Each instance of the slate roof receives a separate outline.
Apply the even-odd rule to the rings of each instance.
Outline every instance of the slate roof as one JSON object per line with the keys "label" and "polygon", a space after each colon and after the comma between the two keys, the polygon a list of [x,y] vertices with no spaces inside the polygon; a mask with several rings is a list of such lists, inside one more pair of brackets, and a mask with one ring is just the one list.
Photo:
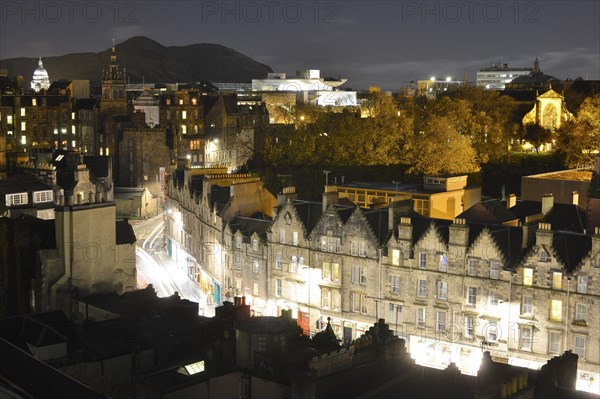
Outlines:
{"label": "slate roof", "polygon": [[418,242],[424,235],[428,230],[433,223],[438,233],[442,239],[447,245],[449,237],[449,232],[448,227],[453,221],[438,219],[432,219],[425,217],[419,214],[418,217],[411,217],[411,225],[413,226],[412,235],[412,240],[413,244]]}
{"label": "slate roof", "polygon": [[469,222],[500,224],[518,219],[518,217],[505,207],[506,206],[496,201],[488,201],[484,203],[480,202],[474,205],[459,215],[458,218],[462,218]]}
{"label": "slate roof", "polygon": [[355,206],[351,206],[336,204],[334,207],[336,211],[343,223],[346,223],[350,217],[354,212],[355,208]]}
{"label": "slate roof", "polygon": [[587,235],[564,232],[557,232],[555,231],[553,235],[553,241],[552,245],[558,259],[564,266],[568,272],[572,272],[579,267],[583,259],[590,253],[592,244],[592,238]]}
{"label": "slate roof", "polygon": [[271,221],[268,217],[263,219],[264,218],[240,217],[234,217],[230,222],[230,226],[232,231],[240,230],[245,237],[250,237],[253,233],[257,233],[262,240],[265,241],[267,240],[267,232],[271,225]]}
{"label": "slate roof", "polygon": [[318,202],[305,201],[301,200],[293,200],[292,203],[296,210],[307,231],[308,234],[310,234],[320,219],[322,212],[322,203]]}
{"label": "slate roof", "polygon": [[554,231],[559,230],[580,233],[585,233],[587,224],[586,215],[586,211],[578,206],[573,204],[563,204],[555,203],[553,207],[544,217],[544,222],[551,224]]}
{"label": "slate roof", "polygon": [[379,208],[371,210],[363,210],[363,214],[367,220],[368,223],[375,235],[375,237],[378,241],[379,244],[384,244],[389,238],[391,231],[389,228],[389,208]]}
{"label": "slate roof", "polygon": [[523,231],[521,227],[507,226],[485,226],[489,229],[490,234],[498,246],[504,257],[505,262],[504,267],[507,269],[513,269],[517,267],[526,252],[526,248],[522,248],[523,238]]}
{"label": "slate roof", "polygon": [[116,223],[116,245],[129,244],[135,244],[137,240],[132,226],[128,222],[127,220],[117,220]]}
{"label": "slate roof", "polygon": [[226,187],[221,187],[216,185],[212,185],[211,188],[210,205],[211,209],[216,204],[217,211],[218,213],[222,212],[229,201],[230,201],[231,197],[230,193],[230,189]]}

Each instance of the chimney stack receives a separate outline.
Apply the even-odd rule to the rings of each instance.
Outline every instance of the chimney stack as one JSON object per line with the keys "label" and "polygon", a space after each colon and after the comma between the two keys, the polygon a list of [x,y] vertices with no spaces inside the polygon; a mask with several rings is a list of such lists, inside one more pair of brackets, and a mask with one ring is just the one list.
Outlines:
{"label": "chimney stack", "polygon": [[549,211],[553,208],[554,204],[554,199],[553,194],[549,193],[551,194],[544,194],[542,198],[541,213],[545,215],[549,213]]}
{"label": "chimney stack", "polygon": [[514,194],[509,194],[507,198],[506,203],[507,209],[509,209],[515,206],[516,204],[516,195]]}
{"label": "chimney stack", "polygon": [[339,194],[338,194],[336,186],[325,186],[325,187],[322,199],[323,212],[325,212],[329,205],[334,204],[338,204],[339,198]]}
{"label": "chimney stack", "polygon": [[572,204],[575,205],[579,205],[579,193],[577,191],[573,191],[572,194]]}

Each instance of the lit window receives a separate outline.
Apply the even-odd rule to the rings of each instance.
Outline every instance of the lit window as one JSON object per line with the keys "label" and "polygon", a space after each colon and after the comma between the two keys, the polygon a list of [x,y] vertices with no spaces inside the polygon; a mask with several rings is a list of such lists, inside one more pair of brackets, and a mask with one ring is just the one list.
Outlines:
{"label": "lit window", "polygon": [[399,265],[400,253],[401,252],[397,249],[393,249],[391,253],[392,253],[392,257],[391,262],[392,260],[392,265]]}
{"label": "lit window", "polygon": [[497,262],[492,261],[490,265],[490,278],[493,279],[498,279],[499,277],[500,264]]}
{"label": "lit window", "polygon": [[192,105],[197,105],[197,98],[192,98]]}
{"label": "lit window", "polygon": [[185,125],[181,125],[181,130],[182,134],[187,134],[187,126]]}
{"label": "lit window", "polygon": [[73,124],[71,127],[72,134],[75,135],[76,133],[76,128]]}
{"label": "lit window", "polygon": [[437,284],[437,294],[438,299],[443,300],[447,300],[448,288],[448,283],[444,281],[438,281]]}
{"label": "lit window", "polygon": [[179,105],[183,105],[184,104],[184,100],[183,99],[179,99]]}
{"label": "lit window", "polygon": [[533,296],[527,295],[522,297],[522,303],[521,314],[526,315],[533,315]]}
{"label": "lit window", "polygon": [[20,116],[24,117],[25,115],[26,117],[26,109],[23,107],[21,107],[20,110]]}
{"label": "lit window", "polygon": [[584,275],[580,275],[577,279],[577,292],[580,293],[587,293],[587,291],[588,277]]}
{"label": "lit window", "polygon": [[6,116],[7,124],[12,124],[13,122],[13,117],[12,115],[8,115]]}
{"label": "lit window", "polygon": [[27,122],[23,121],[21,123],[21,131],[25,131],[26,129],[26,123]]}
{"label": "lit window", "polygon": [[391,276],[391,293],[394,294],[398,294],[400,291],[400,277],[398,276]]}
{"label": "lit window", "polygon": [[551,300],[550,319],[552,321],[561,321],[562,317],[562,301],[560,300]]}
{"label": "lit window", "polygon": [[27,193],[18,193],[16,194],[10,194],[6,195],[6,206],[14,206],[23,205],[28,203],[28,198]]}
{"label": "lit window", "polygon": [[561,351],[561,342],[562,340],[561,333],[552,331],[551,330],[548,334],[548,352],[551,354],[556,353],[560,353]]}
{"label": "lit window", "polygon": [[446,312],[444,311],[437,311],[436,314],[436,331],[440,332],[444,332],[446,329]]}
{"label": "lit window", "polygon": [[197,374],[203,372],[205,369],[204,361],[201,361],[190,364],[184,366],[185,370],[189,376],[190,375]]}
{"label": "lit window", "polygon": [[562,273],[558,272],[553,272],[552,275],[552,288],[555,289],[561,289],[562,287]]}
{"label": "lit window", "polygon": [[13,135],[13,131],[11,130],[10,130],[6,133],[9,135]]}
{"label": "lit window", "polygon": [[74,112],[72,112],[71,117],[72,120],[75,120],[76,118],[76,113]]}
{"label": "lit window", "polygon": [[72,140],[71,144],[72,148],[76,147],[76,141],[74,140]]}
{"label": "lit window", "polygon": [[577,354],[581,359],[585,359],[586,337],[580,335],[576,335],[574,338],[573,353]]}
{"label": "lit window", "polygon": [[444,254],[438,254],[439,258],[439,271],[442,272],[446,272],[447,270],[447,256]]}
{"label": "lit window", "polygon": [[253,284],[253,295],[255,296],[259,296],[259,284],[255,282]]}
{"label": "lit window", "polygon": [[34,203],[52,202],[53,198],[53,192],[51,191],[41,191],[39,192],[34,192],[33,199]]}
{"label": "lit window", "polygon": [[32,104],[33,106],[37,106],[37,99],[35,98],[32,99]]}
{"label": "lit window", "polygon": [[21,143],[22,145],[26,145],[26,137],[27,136],[23,135],[21,137]]}
{"label": "lit window", "polygon": [[532,285],[533,279],[533,269],[529,268],[523,268],[523,285],[530,286]]}
{"label": "lit window", "polygon": [[187,111],[183,110],[185,111],[182,111],[182,118],[183,120],[187,119]]}
{"label": "lit window", "polygon": [[321,304],[322,308],[327,309],[329,309],[331,305],[331,290],[327,288],[322,288],[321,291],[321,295],[322,299]]}
{"label": "lit window", "polygon": [[419,279],[417,283],[418,283],[417,288],[417,296],[420,297],[426,297],[427,295],[427,280],[423,279]]}

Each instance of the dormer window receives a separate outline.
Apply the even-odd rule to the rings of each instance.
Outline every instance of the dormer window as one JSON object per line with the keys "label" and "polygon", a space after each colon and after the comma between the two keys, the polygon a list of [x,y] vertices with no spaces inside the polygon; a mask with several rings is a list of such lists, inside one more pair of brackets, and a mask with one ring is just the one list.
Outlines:
{"label": "dormer window", "polygon": [[548,260],[548,255],[546,251],[542,249],[539,253],[539,260],[542,262],[547,262]]}
{"label": "dormer window", "polygon": [[290,212],[286,213],[284,218],[287,225],[291,225],[292,221],[291,215],[288,213]]}

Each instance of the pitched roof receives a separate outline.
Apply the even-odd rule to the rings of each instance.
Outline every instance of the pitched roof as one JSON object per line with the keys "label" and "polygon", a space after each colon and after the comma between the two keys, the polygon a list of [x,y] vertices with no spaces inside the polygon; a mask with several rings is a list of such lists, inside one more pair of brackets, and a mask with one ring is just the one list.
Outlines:
{"label": "pitched roof", "polygon": [[459,215],[458,218],[462,218],[469,222],[482,223],[501,224],[518,219],[513,213],[500,203],[496,201],[488,201],[484,203],[480,202],[474,205]]}
{"label": "pitched roof", "polygon": [[322,204],[319,202],[315,202],[299,200],[293,200],[292,203],[294,207],[306,229],[308,234],[310,234],[320,219],[322,213]]}
{"label": "pitched roof", "polygon": [[590,252],[592,244],[591,236],[566,232],[554,232],[552,245],[558,259],[564,266],[568,272],[572,272],[579,267],[582,261]]}
{"label": "pitched roof", "polygon": [[553,230],[569,231],[579,233],[585,233],[587,224],[586,215],[586,211],[578,206],[573,204],[565,204],[555,203],[552,208],[544,217],[543,221],[551,224]]}
{"label": "pitched roof", "polygon": [[234,218],[230,222],[231,230],[235,232],[236,230],[240,230],[245,237],[250,237],[253,233],[257,233],[262,240],[266,242],[267,236],[267,232],[271,226],[271,221],[269,217],[264,218],[242,217],[239,216]]}
{"label": "pitched roof", "polygon": [[389,228],[389,208],[385,207],[386,208],[379,208],[371,210],[362,210],[363,214],[367,220],[368,223],[375,235],[375,237],[378,241],[379,245],[385,243],[389,238],[391,232]]}

